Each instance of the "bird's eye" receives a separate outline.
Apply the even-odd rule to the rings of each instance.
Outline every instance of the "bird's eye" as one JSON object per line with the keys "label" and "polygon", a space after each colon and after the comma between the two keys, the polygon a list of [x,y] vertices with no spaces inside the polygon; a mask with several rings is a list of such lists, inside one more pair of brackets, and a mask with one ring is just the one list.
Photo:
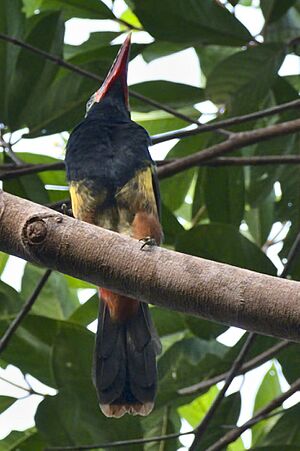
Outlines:
{"label": "bird's eye", "polygon": [[88,101],[86,105],[86,113],[88,113],[95,101],[95,99],[94,101],[95,95],[92,95]]}

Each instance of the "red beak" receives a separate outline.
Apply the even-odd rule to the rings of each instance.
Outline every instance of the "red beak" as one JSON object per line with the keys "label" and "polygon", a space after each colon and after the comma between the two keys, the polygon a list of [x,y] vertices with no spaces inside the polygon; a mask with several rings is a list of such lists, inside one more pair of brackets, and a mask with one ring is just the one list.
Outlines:
{"label": "red beak", "polygon": [[116,81],[120,80],[123,88],[123,92],[126,105],[128,108],[128,92],[127,79],[128,63],[130,51],[131,41],[131,33],[129,33],[119,51],[113,63],[111,68],[102,85],[99,90],[95,94],[94,101],[98,102],[108,93],[110,89]]}

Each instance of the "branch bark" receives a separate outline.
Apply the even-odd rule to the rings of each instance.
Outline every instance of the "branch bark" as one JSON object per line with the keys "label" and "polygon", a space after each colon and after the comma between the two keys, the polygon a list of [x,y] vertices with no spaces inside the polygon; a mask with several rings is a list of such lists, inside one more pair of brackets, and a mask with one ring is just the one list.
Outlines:
{"label": "branch bark", "polygon": [[0,250],[27,260],[67,274],[146,302],[254,331],[263,334],[299,341],[300,304],[299,283],[280,279],[231,266],[155,247],[147,248],[142,251],[138,241],[65,216],[47,208],[9,194],[0,192]]}
{"label": "branch bark", "polygon": [[190,168],[229,152],[239,149],[248,145],[288,134],[294,133],[300,130],[300,119],[281,123],[266,127],[244,132],[236,133],[225,141],[175,161],[165,165],[161,166],[159,172],[160,178],[166,178]]}

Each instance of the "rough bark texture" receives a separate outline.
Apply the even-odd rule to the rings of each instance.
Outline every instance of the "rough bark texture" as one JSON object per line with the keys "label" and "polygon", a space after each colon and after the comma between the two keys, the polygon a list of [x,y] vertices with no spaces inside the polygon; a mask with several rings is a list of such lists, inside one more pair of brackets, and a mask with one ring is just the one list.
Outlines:
{"label": "rough bark texture", "polygon": [[0,191],[0,250],[27,260],[147,302],[264,334],[300,341],[300,286],[298,282],[284,280],[231,266],[202,259],[156,247],[147,247],[141,251],[141,244],[137,241],[63,215],[36,204]]}

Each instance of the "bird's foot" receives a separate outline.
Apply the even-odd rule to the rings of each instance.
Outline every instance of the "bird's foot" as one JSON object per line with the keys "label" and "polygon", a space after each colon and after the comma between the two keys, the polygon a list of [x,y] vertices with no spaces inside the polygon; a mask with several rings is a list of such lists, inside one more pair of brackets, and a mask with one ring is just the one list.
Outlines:
{"label": "bird's foot", "polygon": [[61,210],[63,214],[68,216],[73,217],[73,213],[71,208],[68,208],[67,204],[65,203],[64,202],[61,206]]}
{"label": "bird's foot", "polygon": [[142,250],[147,246],[157,246],[156,240],[153,238],[149,236],[147,236],[147,237],[139,239],[140,242],[143,242],[140,249]]}

